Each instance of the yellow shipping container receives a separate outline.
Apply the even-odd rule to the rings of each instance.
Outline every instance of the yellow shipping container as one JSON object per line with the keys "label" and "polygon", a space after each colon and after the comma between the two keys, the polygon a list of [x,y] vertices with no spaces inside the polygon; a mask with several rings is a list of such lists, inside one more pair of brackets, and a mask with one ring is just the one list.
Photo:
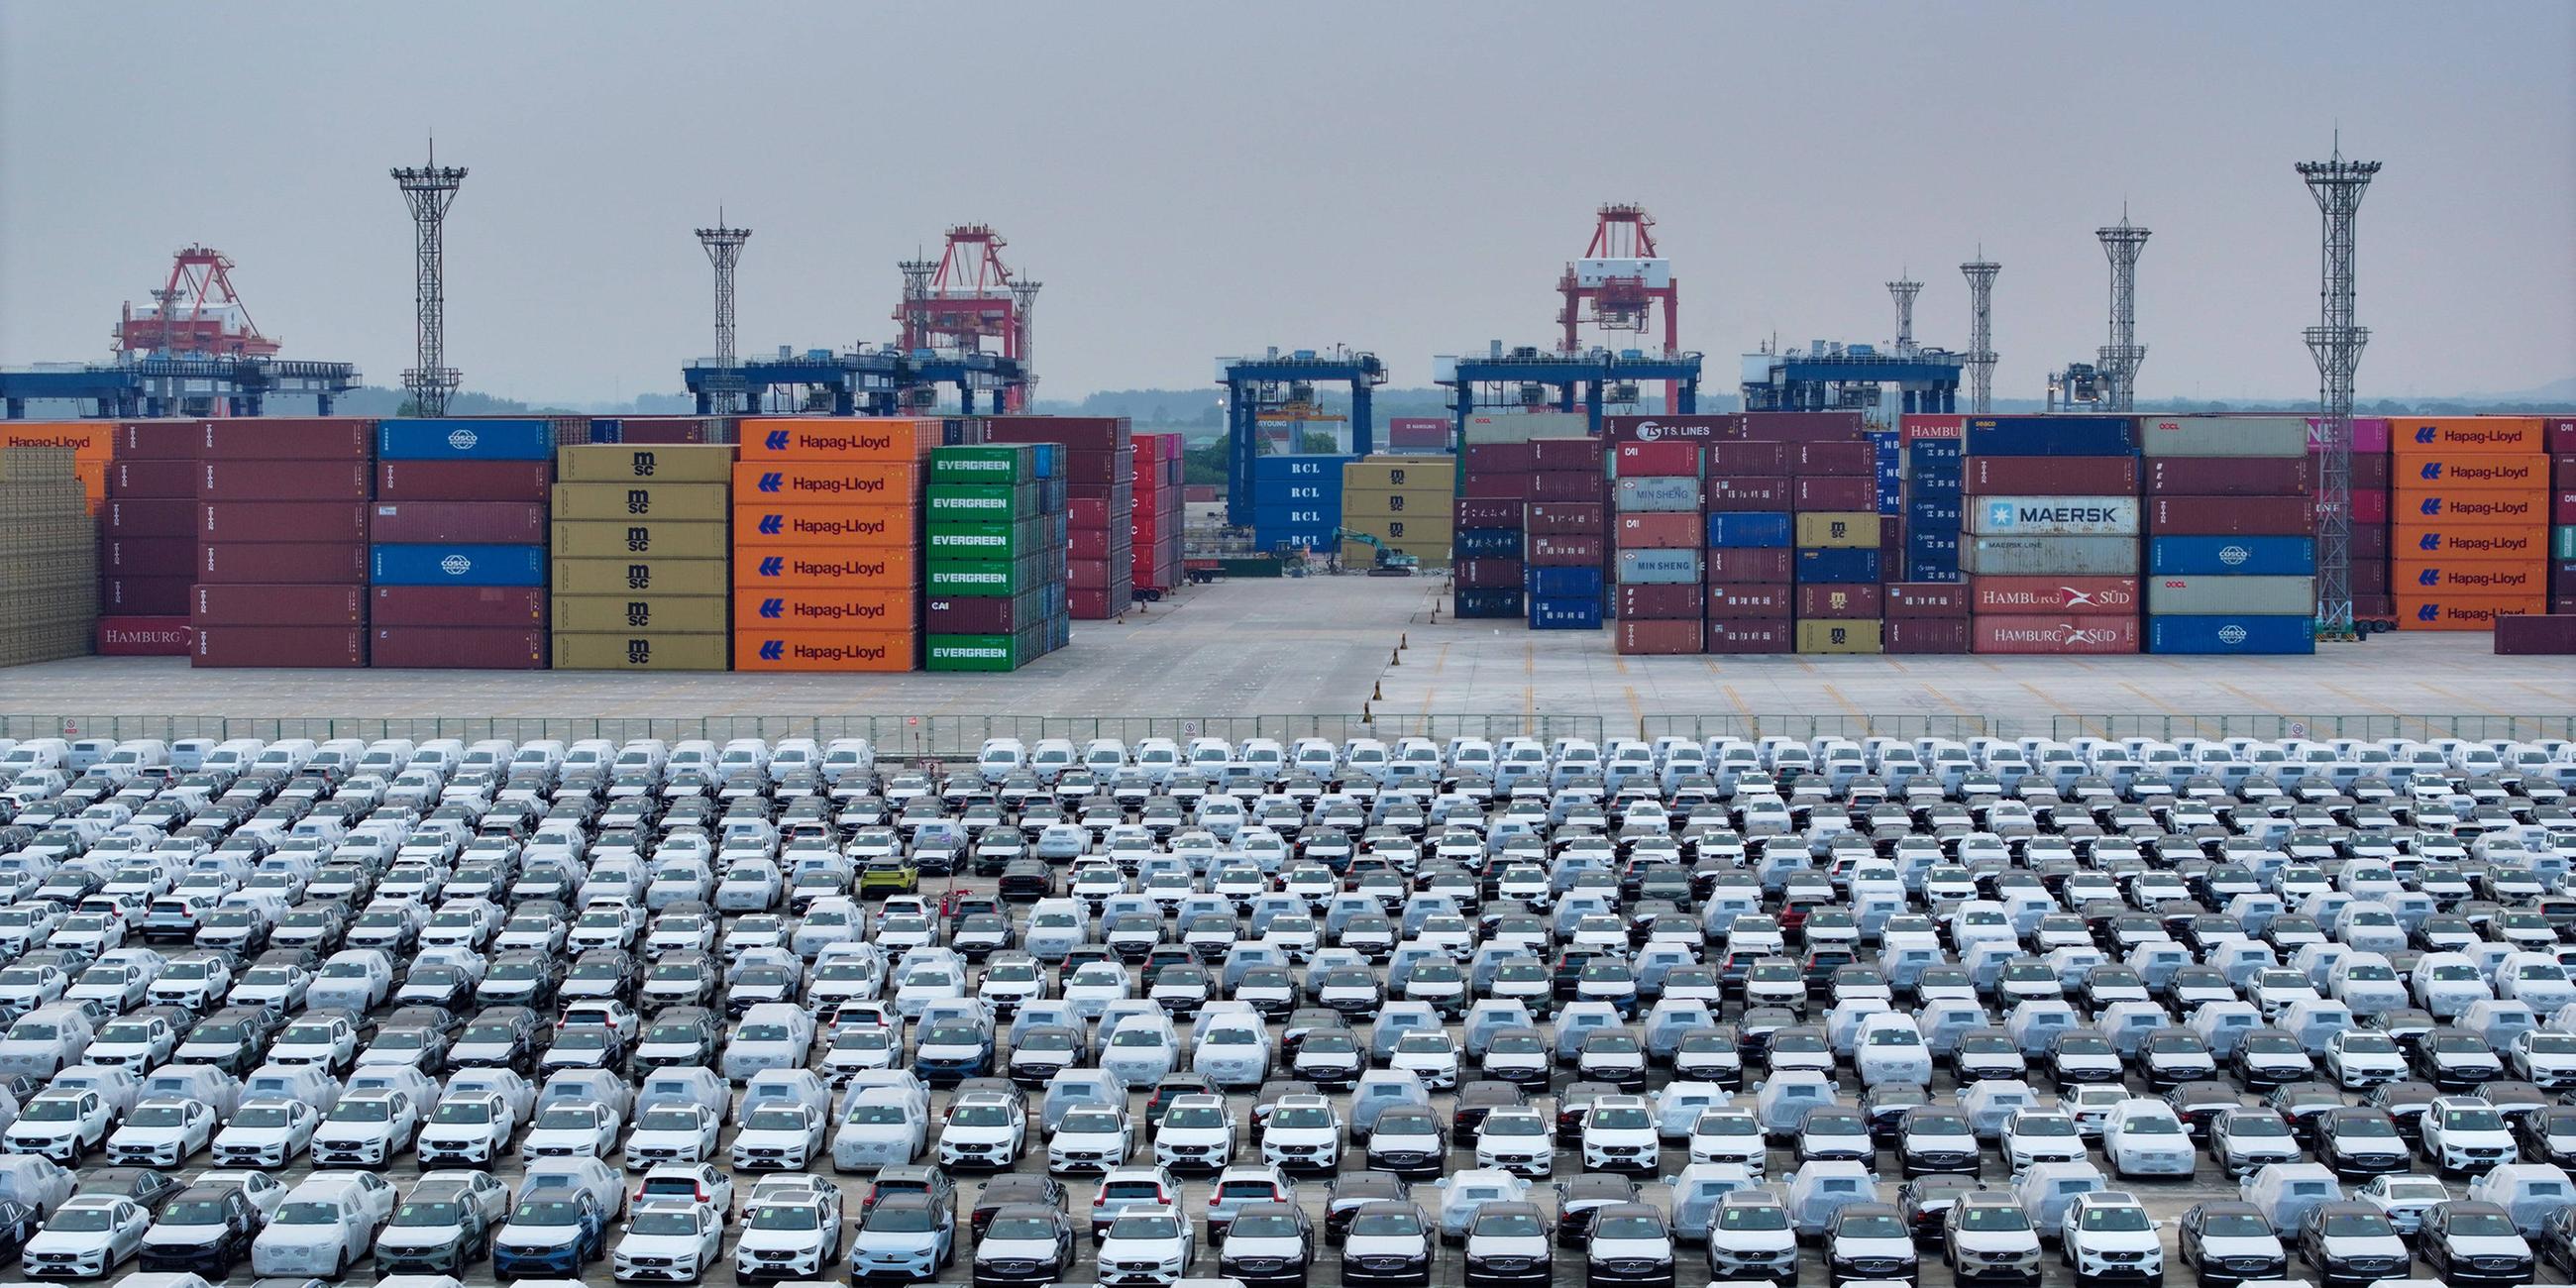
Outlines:
{"label": "yellow shipping container", "polygon": [[557,558],[553,561],[551,583],[555,596],[651,594],[658,595],[723,595],[731,593],[731,567],[728,559],[636,558]]}
{"label": "yellow shipping container", "polygon": [[650,481],[662,483],[729,483],[736,450],[729,444],[596,444],[561,447],[557,451],[556,481],[568,483]]}
{"label": "yellow shipping container", "polygon": [[675,633],[721,633],[730,629],[730,597],[642,593],[627,595],[557,595],[552,601],[552,629],[575,634],[634,632]]}
{"label": "yellow shipping container", "polygon": [[556,631],[552,636],[552,668],[559,670],[662,671],[725,671],[731,669],[730,633],[686,634],[673,632],[575,633]]}
{"label": "yellow shipping container", "polygon": [[1455,499],[1446,488],[1393,490],[1377,489],[1346,490],[1341,501],[1344,517],[1440,516],[1445,518],[1454,515]]}
{"label": "yellow shipping container", "polygon": [[620,483],[557,483],[552,490],[552,517],[558,521],[600,521],[653,520],[695,522],[721,522],[730,518],[730,486],[720,483],[628,482]]}
{"label": "yellow shipping container", "polygon": [[1874,512],[1809,512],[1796,514],[1794,545],[1803,548],[1878,548],[1880,544],[1880,517]]}
{"label": "yellow shipping container", "polygon": [[1878,654],[1883,652],[1883,624],[1877,620],[1855,619],[1851,620],[1809,620],[1796,622],[1795,651],[1802,654]]}
{"label": "yellow shipping container", "polygon": [[631,522],[585,521],[552,523],[552,554],[558,559],[615,559],[633,557],[722,560],[731,557],[730,525],[722,522],[640,521]]}
{"label": "yellow shipping container", "polygon": [[1454,458],[1387,457],[1373,456],[1343,465],[1343,484],[1346,495],[1354,489],[1375,490],[1426,490],[1446,496],[1453,491],[1456,478]]}

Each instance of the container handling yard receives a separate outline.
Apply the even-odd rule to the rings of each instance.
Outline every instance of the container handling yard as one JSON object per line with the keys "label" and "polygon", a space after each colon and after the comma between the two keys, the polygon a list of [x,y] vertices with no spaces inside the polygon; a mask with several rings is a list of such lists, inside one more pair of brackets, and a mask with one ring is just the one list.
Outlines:
{"label": "container handling yard", "polygon": [[[1038,344],[1038,283],[993,223],[961,222],[882,270],[854,342],[745,350],[737,294],[750,227],[682,228],[693,334],[713,270],[712,356],[652,358],[671,391],[572,411],[495,411],[465,381],[492,313],[575,284],[448,273],[465,148],[446,132],[420,163],[360,174],[403,239],[411,351],[398,406],[347,361],[298,358],[250,320],[211,186],[158,288],[117,314],[107,360],[0,365],[0,1279],[176,1288],[935,1284],[999,1288],[2503,1288],[2576,1282],[2576,416],[2563,397],[2387,401],[2365,376],[2358,209],[2381,165],[2345,155],[2268,164],[2317,260],[2315,321],[2279,338],[2315,361],[2314,404],[2159,403],[2138,381],[2161,320],[2137,308],[2149,232],[2116,168],[2068,238],[2109,285],[2098,347],[1999,392],[1996,312],[2016,307],[2002,241],[1959,238],[1962,344],[1916,337],[1917,282],[1892,252],[1893,342],[1757,340],[1721,371],[1685,342],[1731,262],[1705,203],[1574,200],[1552,178],[1515,202],[1592,221],[1579,258],[1531,266],[1522,336],[1429,355],[1433,390],[1392,389],[1389,347],[1242,348],[1175,414],[1038,397],[1039,379],[1102,380]],[[1078,271],[1115,261],[1073,208],[1196,203],[1051,189],[978,150],[1016,233]],[[795,102],[792,63],[716,118],[872,119]],[[2140,182],[2199,242],[2239,237],[2209,193]],[[531,209],[531,178],[481,159],[472,178]],[[909,180],[944,193],[959,163],[922,152]],[[515,290],[450,335],[449,299]],[[1999,207],[2029,196],[1966,181],[1943,199]],[[1049,304],[1141,280],[1076,274]],[[799,292],[851,280],[801,251]],[[614,53],[648,5],[591,33]]]}

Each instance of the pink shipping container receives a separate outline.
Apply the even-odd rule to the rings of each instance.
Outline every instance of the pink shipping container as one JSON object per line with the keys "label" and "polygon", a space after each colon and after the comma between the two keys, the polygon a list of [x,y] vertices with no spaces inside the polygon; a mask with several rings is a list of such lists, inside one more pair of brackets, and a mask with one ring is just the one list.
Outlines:
{"label": "pink shipping container", "polygon": [[2140,621],[2136,616],[2052,615],[2048,616],[1978,616],[1971,619],[1971,651],[1980,654],[2101,655],[2139,653]]}

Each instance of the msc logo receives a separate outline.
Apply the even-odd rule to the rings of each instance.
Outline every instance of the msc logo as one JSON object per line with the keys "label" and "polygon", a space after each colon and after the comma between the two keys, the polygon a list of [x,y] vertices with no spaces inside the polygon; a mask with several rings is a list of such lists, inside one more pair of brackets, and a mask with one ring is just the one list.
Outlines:
{"label": "msc logo", "polygon": [[462,452],[471,450],[479,440],[479,436],[469,427],[460,427],[446,436],[446,441],[455,451]]}
{"label": "msc logo", "polygon": [[2220,643],[2231,646],[2239,645],[2245,642],[2248,632],[2240,625],[2230,623],[2217,631],[2217,638]]}
{"label": "msc logo", "polygon": [[2432,444],[2436,441],[2437,431],[2435,427],[2427,425],[2417,428],[2414,432],[2414,441],[2419,444]]}
{"label": "msc logo", "polygon": [[1829,524],[1829,534],[1832,538],[1839,539],[1849,535],[1849,525],[1847,521],[1841,520],[1831,520]]}
{"label": "msc logo", "polygon": [[1839,626],[1829,628],[1829,642],[1834,645],[1841,645],[1848,642],[1848,628]]}
{"label": "msc logo", "polygon": [[650,601],[628,601],[625,606],[626,623],[632,628],[640,629],[649,628],[651,616]]}
{"label": "msc logo", "polygon": [[631,468],[634,475],[640,477],[651,477],[657,469],[656,454],[650,451],[639,451],[634,453],[631,459]]}
{"label": "msc logo", "polygon": [[641,639],[629,638],[626,644],[628,665],[642,666],[651,664],[651,643],[649,639]]}
{"label": "msc logo", "polygon": [[2419,473],[2421,478],[2428,481],[2436,481],[2440,479],[2443,467],[2440,461],[2425,462]]}
{"label": "msc logo", "polygon": [[451,576],[463,576],[472,569],[472,560],[463,554],[451,553],[442,559],[439,566],[442,572]]}
{"label": "msc logo", "polygon": [[2242,565],[2250,558],[2250,550],[2242,545],[2232,543],[2220,548],[2218,558],[2221,563],[2231,567]]}
{"label": "msc logo", "polygon": [[651,564],[630,564],[627,568],[626,580],[629,589],[641,591],[650,589],[652,580]]}
{"label": "msc logo", "polygon": [[646,515],[650,513],[650,491],[643,489],[631,489],[627,492],[626,507],[630,514],[639,515]]}

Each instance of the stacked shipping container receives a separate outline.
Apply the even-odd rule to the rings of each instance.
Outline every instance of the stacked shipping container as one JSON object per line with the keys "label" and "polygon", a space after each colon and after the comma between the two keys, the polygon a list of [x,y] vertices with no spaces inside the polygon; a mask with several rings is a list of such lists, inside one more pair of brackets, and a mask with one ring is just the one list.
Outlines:
{"label": "stacked shipping container", "polygon": [[1495,620],[1524,617],[1527,611],[1526,570],[1527,509],[1535,470],[1535,451],[1526,440],[1484,442],[1471,440],[1464,450],[1453,504],[1452,547],[1455,616],[1466,619]]}
{"label": "stacked shipping container", "polygon": [[2400,625],[2409,630],[2489,630],[2498,616],[2547,612],[2552,500],[2546,421],[2521,417],[2397,418],[2391,424],[2395,514],[2392,571]]}
{"label": "stacked shipping container", "polygon": [[921,504],[926,453],[940,442],[941,426],[936,420],[843,418],[828,420],[744,420],[739,460],[731,469],[733,668],[748,671],[901,672],[917,667],[923,529]]}
{"label": "stacked shipping container", "polygon": [[1958,582],[1961,525],[1963,415],[1906,415],[1899,426],[1903,464],[1902,557],[1899,575],[1909,582]]}
{"label": "stacked shipping container", "polygon": [[[1528,504],[1524,509],[1524,538],[1521,551],[1526,622],[1531,629],[1564,630],[1597,630],[1603,625],[1605,592],[1617,573],[1608,563],[1612,553],[1599,541],[1551,533],[1543,543],[1528,534],[1527,508],[1537,506],[1596,506],[1605,517],[1616,512],[1615,481],[1606,475],[1601,439],[1588,436],[1529,439],[1531,472],[1527,477]],[[1695,492],[1696,479],[1687,480]]]}
{"label": "stacked shipping container", "polygon": [[196,582],[192,601],[193,664],[202,667],[361,667],[368,659],[369,512],[376,479],[374,421],[335,418],[200,421]]}
{"label": "stacked shipping container", "polygon": [[[727,496],[735,455],[730,445],[583,445],[562,447],[556,453],[551,578],[552,661],[556,669],[721,671],[729,667],[729,530]],[[635,492],[650,515],[621,518]]]}
{"label": "stacked shipping container", "polygon": [[[375,667],[542,670],[548,663],[547,600],[548,503],[541,501],[377,501],[370,514],[370,660]],[[495,462],[511,471],[551,474],[556,429],[547,420],[387,420],[376,426],[378,472],[386,465]]]}
{"label": "stacked shipping container", "polygon": [[1134,436],[1134,509],[1130,520],[1133,586],[1139,589],[1168,590],[1180,584],[1183,577],[1183,549],[1185,522],[1182,485],[1183,438],[1175,433]]}
{"label": "stacked shipping container", "polygon": [[[1446,458],[1415,456],[1372,456],[1344,465],[1341,530],[1374,537],[1392,552],[1411,555],[1424,567],[1442,567],[1450,562],[1454,531],[1452,504],[1458,479],[1454,462]],[[1338,554],[1345,569],[1365,570],[1372,566],[1377,553],[1362,542],[1344,541]]]}
{"label": "stacked shipping container", "polygon": [[82,490],[86,510],[92,513],[99,511],[108,493],[108,471],[120,441],[119,424],[95,421],[31,422],[0,421],[0,449],[20,447],[69,449],[73,454],[74,474]]}
{"label": "stacked shipping container", "polygon": [[1652,441],[1613,441],[1608,457],[1613,499],[1610,511],[1614,640],[1617,652],[1634,655],[1675,655],[1701,652],[1705,646],[1705,497],[1706,451],[1699,439],[1659,439]]}
{"label": "stacked shipping container", "polygon": [[1704,545],[1705,652],[1724,654],[1788,653],[1795,650],[1795,487],[1790,476],[1791,444],[1721,439],[1705,447],[1708,464],[1701,529]]}
{"label": "stacked shipping container", "polygon": [[0,667],[87,655],[93,647],[98,615],[97,531],[78,454],[73,448],[0,445]]}
{"label": "stacked shipping container", "polygon": [[[193,650],[189,621],[195,562],[197,422],[181,420],[123,422],[113,427],[112,455],[105,476],[106,497],[100,513],[99,652],[105,655],[189,656]],[[108,544],[129,540],[153,544],[136,548],[123,571],[110,567]]]}
{"label": "stacked shipping container", "polygon": [[1331,546],[1340,523],[1343,466],[1354,458],[1337,455],[1268,455],[1254,458],[1251,475],[1254,500],[1253,537],[1256,551],[1267,554],[1280,550],[1324,551]]}
{"label": "stacked shipping container", "polygon": [[2553,419],[2546,422],[2547,446],[2552,458],[2551,597],[2551,615],[2576,614],[2576,419]]}
{"label": "stacked shipping container", "polygon": [[928,539],[924,593],[928,602],[925,668],[934,671],[1012,671],[1063,645],[1067,637],[1067,589],[1064,582],[1069,529],[1062,467],[1064,449],[1050,442],[936,448],[930,455],[927,493]]}
{"label": "stacked shipping container", "polygon": [[1882,551],[1885,532],[1877,507],[1876,448],[1853,429],[1853,437],[1780,443],[1791,489],[1794,553],[1794,639],[1797,653],[1882,653],[1882,587],[1887,578]]}
{"label": "stacked shipping container", "polygon": [[[2391,464],[2388,420],[2357,417],[2352,423],[2349,593],[2353,596],[2355,621],[2389,629],[2397,625],[2390,567],[2391,547]],[[2317,515],[2320,531],[2330,509],[2325,491],[2324,446],[2319,419],[2308,418],[2310,467],[2317,484]]]}
{"label": "stacked shipping container", "polygon": [[2246,567],[2252,558],[2230,565],[2230,547],[2221,544],[2217,567],[2186,571],[2168,567],[2167,549],[2186,550],[2195,539],[2310,539],[2314,530],[2314,479],[2305,417],[2285,416],[2145,417],[2138,424],[2151,570],[2145,579],[2146,651],[2161,654],[2298,654],[2313,653],[2316,598],[2313,570],[2267,573]]}
{"label": "stacked shipping container", "polygon": [[1067,498],[1067,612],[1073,619],[1108,620],[1124,614],[1133,603],[1136,451],[1128,419],[1110,417],[996,416],[981,422],[984,441],[997,444],[1030,443],[1056,444],[1061,450],[1053,467],[1063,482]]}
{"label": "stacked shipping container", "polygon": [[2129,654],[2139,652],[2138,464],[2134,421],[2126,417],[2023,416],[1969,418],[1963,427],[1961,568],[1970,585],[1970,647],[1976,653]]}

